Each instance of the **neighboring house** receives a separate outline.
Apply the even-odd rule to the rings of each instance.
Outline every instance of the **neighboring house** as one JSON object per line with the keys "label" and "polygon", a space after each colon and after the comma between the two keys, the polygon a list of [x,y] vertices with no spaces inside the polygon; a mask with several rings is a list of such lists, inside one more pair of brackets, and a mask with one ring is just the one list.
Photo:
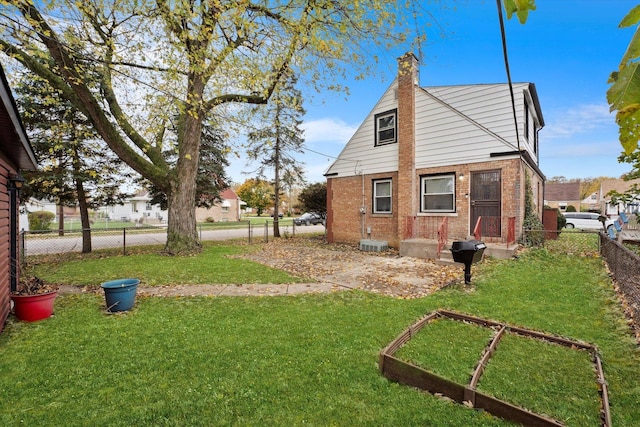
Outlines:
{"label": "neighboring house", "polygon": [[[53,222],[52,228],[58,229],[58,215],[60,210],[58,205],[55,203],[50,201],[31,198],[21,206],[20,213],[20,224],[21,230],[27,231],[31,230],[28,218],[28,214],[32,212],[43,211],[47,211],[52,213],[56,216]],[[79,207],[63,206],[63,213],[65,220],[74,219],[80,221]]]}
{"label": "neighboring house", "polygon": [[634,186],[640,187],[640,179],[630,180],[626,181],[622,179],[609,179],[601,181],[600,192],[601,196],[599,202],[603,214],[608,215],[617,215],[621,212],[630,213],[640,213],[640,198],[637,197],[636,199],[627,203],[623,203],[613,204],[611,201],[611,196],[607,195],[612,191],[616,191],[621,194],[623,194]]}
{"label": "neighboring house", "polygon": [[35,155],[26,134],[20,118],[3,69],[0,65],[0,237],[1,241],[0,248],[0,332],[10,312],[10,292],[16,289],[19,277],[19,258],[20,254],[18,234],[19,226],[19,191],[24,181],[20,174],[20,170],[35,170],[37,166]]}
{"label": "neighboring house", "polygon": [[167,221],[167,210],[160,209],[160,205],[151,203],[152,198],[148,190],[143,189],[134,194],[133,196],[125,200],[122,204],[99,208],[100,212],[106,214],[110,219],[118,221],[128,221],[138,223],[149,223],[154,224],[162,223]]}
{"label": "neighboring house", "polygon": [[220,195],[221,201],[208,209],[202,208],[196,208],[196,222],[235,222],[240,220],[241,216],[241,209],[246,203],[241,201],[235,192],[230,188],[221,192]]}
{"label": "neighboring house", "polygon": [[538,133],[544,123],[535,87],[533,83],[514,83],[513,88],[518,134],[517,138],[509,86],[505,84],[488,84],[430,87],[419,87],[417,58],[409,53],[400,58],[398,76],[377,103],[327,172],[327,237],[330,242],[347,242],[356,243],[362,239],[382,240],[408,254],[403,248],[416,243],[409,240],[437,239],[439,229],[451,240],[465,239],[473,234],[478,217],[482,217],[482,239],[487,242],[507,242],[520,238],[524,216],[526,180],[528,174],[536,212],[542,217],[544,176],[538,166]]}
{"label": "neighboring house", "polygon": [[600,205],[600,201],[599,192],[597,191],[589,195],[580,201],[581,210],[585,210],[593,212],[601,212]]}
{"label": "neighboring house", "polygon": [[552,208],[558,208],[560,211],[565,212],[568,206],[572,206],[578,211],[580,211],[581,202],[580,187],[580,181],[575,182],[557,183],[546,183],[544,191],[544,203]]}

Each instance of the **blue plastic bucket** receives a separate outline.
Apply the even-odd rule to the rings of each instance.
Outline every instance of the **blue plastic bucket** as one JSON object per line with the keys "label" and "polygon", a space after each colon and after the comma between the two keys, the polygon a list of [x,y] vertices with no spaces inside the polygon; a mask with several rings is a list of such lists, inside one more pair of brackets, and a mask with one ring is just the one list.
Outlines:
{"label": "blue plastic bucket", "polygon": [[104,289],[106,300],[107,311],[111,312],[126,311],[132,308],[135,302],[136,291],[140,280],[130,278],[128,279],[120,279],[102,283],[101,286]]}

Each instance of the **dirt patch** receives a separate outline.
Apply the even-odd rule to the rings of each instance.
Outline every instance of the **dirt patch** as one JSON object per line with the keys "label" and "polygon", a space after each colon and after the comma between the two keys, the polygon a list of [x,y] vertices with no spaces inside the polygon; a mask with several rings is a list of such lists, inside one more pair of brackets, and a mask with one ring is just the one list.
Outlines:
{"label": "dirt patch", "polygon": [[429,260],[399,256],[397,251],[391,250],[380,253],[360,251],[356,246],[327,244],[320,240],[306,239],[280,239],[263,245],[262,251],[242,256],[257,262],[286,271],[298,277],[302,276],[314,281],[333,284],[349,288],[364,290],[390,296],[404,298],[419,298],[430,294],[454,282],[463,280],[463,267],[459,265],[442,265]]}
{"label": "dirt patch", "polygon": [[[297,293],[308,291],[324,292],[342,289],[358,289],[398,298],[419,298],[429,295],[446,286],[464,279],[463,268],[460,264],[450,265],[442,265],[430,260],[402,257],[394,249],[380,253],[360,251],[357,246],[328,244],[322,239],[294,238],[292,239],[278,239],[262,245],[261,250],[238,256],[275,268],[286,271],[292,275],[306,279],[308,290],[302,285],[291,284],[287,286],[246,284],[242,285],[179,285],[146,287],[142,283],[138,290],[141,295],[172,296],[237,295],[275,295]],[[59,291],[63,293],[103,293],[99,285],[82,287],[62,285]],[[308,284],[320,284],[323,286],[308,286]]]}

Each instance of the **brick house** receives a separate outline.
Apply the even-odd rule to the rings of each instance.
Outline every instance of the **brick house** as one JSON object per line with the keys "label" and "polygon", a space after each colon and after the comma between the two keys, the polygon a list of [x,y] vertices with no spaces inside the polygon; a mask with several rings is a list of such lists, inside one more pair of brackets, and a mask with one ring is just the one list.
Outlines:
{"label": "brick house", "polygon": [[581,203],[581,185],[579,181],[574,182],[560,183],[546,183],[545,186],[544,198],[545,204],[552,208],[556,208],[563,212],[567,209],[568,206],[573,206],[578,211],[580,211]]}
{"label": "brick house", "polygon": [[528,175],[537,214],[542,217],[544,177],[538,165],[538,133],[544,124],[535,86],[531,83],[517,83],[512,86],[517,120],[517,137],[509,86],[505,84],[488,84],[430,87],[419,87],[418,62],[414,54],[409,53],[398,59],[398,76],[382,96],[325,174],[327,181],[327,237],[330,242],[357,243],[363,239],[381,240],[396,248],[404,255],[434,257],[429,249],[420,249],[418,254],[409,248],[417,242],[421,244],[447,236],[449,241],[464,239],[478,231],[485,242],[513,242],[520,238],[524,218],[526,181]]}
{"label": "brick house", "polygon": [[0,248],[0,332],[10,312],[10,292],[16,288],[19,276],[19,241],[18,237],[19,223],[19,190],[23,181],[20,174],[20,170],[36,170],[37,162],[21,121],[4,72],[0,65],[0,237],[1,241]]}
{"label": "brick house", "polygon": [[196,222],[205,222],[209,218],[215,222],[235,222],[240,221],[242,204],[245,204],[231,188],[228,188],[220,193],[220,202],[208,209],[202,208],[196,208]]}

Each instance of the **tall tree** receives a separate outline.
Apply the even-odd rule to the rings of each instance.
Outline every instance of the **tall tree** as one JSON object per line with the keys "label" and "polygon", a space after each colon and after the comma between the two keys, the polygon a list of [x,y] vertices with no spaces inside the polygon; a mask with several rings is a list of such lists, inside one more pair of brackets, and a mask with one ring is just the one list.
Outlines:
{"label": "tall tree", "polygon": [[[220,192],[229,187],[229,179],[226,174],[225,169],[229,164],[227,157],[228,149],[226,142],[227,134],[213,123],[204,123],[200,151],[200,158],[198,164],[198,172],[196,178],[196,193],[195,202],[197,207],[209,208],[220,201]],[[148,188],[152,198],[149,203],[160,205],[162,209],[166,210],[168,205],[166,194],[150,181],[141,179],[142,186]],[[177,162],[176,153],[164,153],[169,162]]]}
{"label": "tall tree", "polygon": [[243,184],[238,187],[237,192],[238,196],[250,207],[256,209],[258,217],[263,213],[265,209],[273,203],[273,186],[266,181],[258,179],[248,179]]}
{"label": "tall tree", "polygon": [[129,175],[120,160],[102,142],[91,126],[86,117],[48,85],[46,81],[23,76],[16,88],[17,100],[21,110],[24,123],[40,163],[40,169],[26,174],[27,184],[23,192],[23,199],[27,200],[31,197],[55,202],[59,207],[59,233],[63,235],[64,225],[63,206],[79,206],[82,229],[82,253],[92,252],[89,209],[121,202],[128,195],[120,190],[120,185]]}
{"label": "tall tree", "polygon": [[304,141],[303,131],[300,127],[305,112],[302,106],[302,97],[300,92],[295,86],[297,79],[293,76],[288,78],[278,89],[265,108],[262,108],[261,126],[248,134],[248,155],[249,161],[258,161],[258,168],[254,171],[260,177],[266,177],[266,173],[273,172],[274,194],[274,214],[273,231],[274,237],[280,237],[279,228],[280,198],[283,179],[286,173],[288,181],[294,180],[300,183],[304,182],[304,173],[301,163],[293,157],[295,153],[304,153],[303,146]]}
{"label": "tall tree", "polygon": [[314,183],[302,189],[298,197],[299,202],[301,209],[310,212],[315,212],[320,214],[324,217],[326,216],[327,208],[327,188],[326,183]]}
{"label": "tall tree", "polygon": [[[184,0],[82,0],[0,0],[0,50],[49,83],[90,120],[98,133],[121,159],[166,194],[168,205],[167,253],[193,252],[200,249],[195,220],[195,194],[203,121],[211,115],[236,114],[238,109],[223,108],[232,104],[265,104],[289,68],[307,77],[307,82],[318,88],[324,84],[340,89],[334,82],[345,77],[346,67],[355,67],[365,74],[375,58],[367,47],[386,47],[406,41],[417,9],[412,1],[354,0]],[[163,155],[174,140],[178,160],[172,165]],[[171,116],[178,116],[174,138],[169,138]],[[88,78],[91,72],[99,79]]]}

